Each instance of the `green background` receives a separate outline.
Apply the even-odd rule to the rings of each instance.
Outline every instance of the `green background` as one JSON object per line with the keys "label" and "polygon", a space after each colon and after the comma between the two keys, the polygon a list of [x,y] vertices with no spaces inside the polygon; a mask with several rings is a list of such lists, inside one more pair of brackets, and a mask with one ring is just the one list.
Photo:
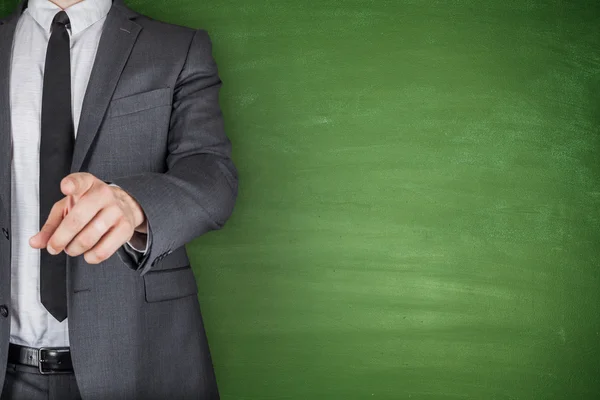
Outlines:
{"label": "green background", "polygon": [[[224,230],[200,237],[188,246],[199,285],[202,306],[222,399],[600,399],[600,5],[600,1],[519,1],[259,0],[130,0],[130,7],[156,19],[209,30],[223,83],[221,102],[241,179],[237,208]],[[2,0],[0,10],[4,15],[16,2]]]}

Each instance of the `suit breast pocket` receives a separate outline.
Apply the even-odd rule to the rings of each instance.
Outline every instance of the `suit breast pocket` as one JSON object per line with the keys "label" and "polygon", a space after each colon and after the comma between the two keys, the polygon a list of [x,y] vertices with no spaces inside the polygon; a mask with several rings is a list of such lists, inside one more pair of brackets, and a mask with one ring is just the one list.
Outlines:
{"label": "suit breast pocket", "polygon": [[106,118],[109,119],[133,114],[161,107],[171,106],[172,98],[172,92],[170,87],[165,87],[117,98],[110,101],[107,111]]}
{"label": "suit breast pocket", "polygon": [[[163,165],[167,149],[172,107],[172,89],[166,87],[115,98],[110,102],[95,145],[95,154],[99,163],[106,169],[107,157],[115,161],[109,164],[115,169],[104,172],[115,174],[133,174],[151,170],[155,170]],[[95,166],[96,159],[93,155],[90,159],[90,169]]]}

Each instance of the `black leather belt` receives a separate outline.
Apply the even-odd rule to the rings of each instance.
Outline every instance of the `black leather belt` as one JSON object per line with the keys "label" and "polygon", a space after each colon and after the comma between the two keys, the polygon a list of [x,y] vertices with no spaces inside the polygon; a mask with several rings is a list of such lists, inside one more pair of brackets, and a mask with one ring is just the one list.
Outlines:
{"label": "black leather belt", "polygon": [[70,351],[69,347],[55,347],[33,348],[10,343],[9,345],[8,362],[14,364],[29,365],[37,368],[41,374],[64,374],[73,373],[73,369]]}

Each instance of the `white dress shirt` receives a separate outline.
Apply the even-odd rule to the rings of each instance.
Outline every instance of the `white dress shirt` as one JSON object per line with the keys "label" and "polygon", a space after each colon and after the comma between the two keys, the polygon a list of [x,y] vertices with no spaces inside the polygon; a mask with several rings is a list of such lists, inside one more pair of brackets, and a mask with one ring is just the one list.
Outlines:
{"label": "white dress shirt", "polygon": [[[39,232],[39,159],[43,78],[46,52],[53,18],[62,9],[48,0],[30,0],[17,24],[12,52],[12,59],[10,83],[10,100],[12,131],[12,194],[11,211],[13,239],[11,243],[12,256],[11,261],[12,272],[11,276],[12,304],[10,342],[33,347],[60,347],[69,345],[68,328],[68,318],[59,323],[40,303],[39,284],[40,250],[29,246],[29,238]],[[85,0],[65,9],[70,21],[72,112],[76,136],[84,96],[95,58],[99,41],[107,14],[112,5],[112,0]],[[143,254],[147,252],[151,240],[150,236],[145,240],[136,235],[126,245]]]}

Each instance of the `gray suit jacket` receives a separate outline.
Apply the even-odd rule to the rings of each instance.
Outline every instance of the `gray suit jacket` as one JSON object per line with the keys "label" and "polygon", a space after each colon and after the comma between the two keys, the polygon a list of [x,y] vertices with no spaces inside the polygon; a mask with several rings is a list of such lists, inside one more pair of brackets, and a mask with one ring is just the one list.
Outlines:
{"label": "gray suit jacket", "polygon": [[[99,265],[88,265],[82,256],[68,258],[68,309],[69,335],[76,378],[84,399],[215,399],[219,397],[197,296],[197,286],[184,245],[204,233],[222,227],[232,212],[237,194],[237,172],[230,158],[231,145],[225,133],[218,98],[221,83],[212,54],[211,42],[206,32],[153,20],[126,7],[122,0],[115,0],[106,20],[85,98],[70,172],[86,171],[105,181],[119,185],[138,201],[148,218],[152,239],[150,252],[138,261],[122,247],[118,253]],[[9,76],[11,48],[17,20],[27,1],[21,0],[17,10],[0,23],[0,229],[0,304],[10,308],[11,215],[11,132],[9,102]],[[0,316],[0,388],[3,384],[9,340],[10,317]]]}

